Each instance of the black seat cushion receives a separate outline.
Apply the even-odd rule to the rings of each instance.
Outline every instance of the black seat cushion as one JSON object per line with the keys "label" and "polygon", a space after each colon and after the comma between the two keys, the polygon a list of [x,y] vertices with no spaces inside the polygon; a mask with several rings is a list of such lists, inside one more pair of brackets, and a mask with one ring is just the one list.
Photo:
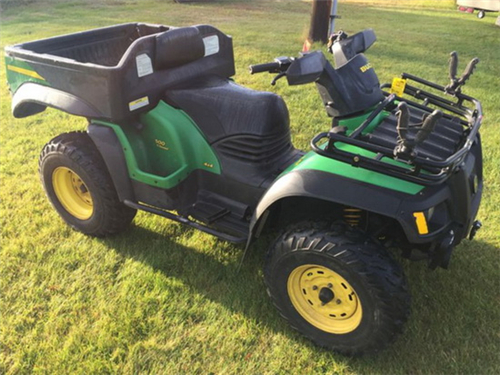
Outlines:
{"label": "black seat cushion", "polygon": [[289,133],[289,117],[286,105],[281,97],[272,93],[256,91],[239,86],[230,80],[217,77],[208,77],[197,82],[195,86],[174,90],[166,91],[166,101],[185,111],[198,125],[211,144],[225,137],[244,134],[258,136],[269,136],[275,134]]}

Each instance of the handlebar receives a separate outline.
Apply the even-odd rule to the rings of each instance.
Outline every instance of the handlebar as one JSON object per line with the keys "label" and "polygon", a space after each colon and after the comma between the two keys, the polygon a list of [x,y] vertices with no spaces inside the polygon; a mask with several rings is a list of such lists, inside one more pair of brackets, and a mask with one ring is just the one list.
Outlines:
{"label": "handlebar", "polygon": [[264,72],[275,73],[279,73],[280,71],[281,63],[279,62],[273,62],[271,63],[266,63],[262,64],[250,65],[249,68],[250,74],[260,73]]}

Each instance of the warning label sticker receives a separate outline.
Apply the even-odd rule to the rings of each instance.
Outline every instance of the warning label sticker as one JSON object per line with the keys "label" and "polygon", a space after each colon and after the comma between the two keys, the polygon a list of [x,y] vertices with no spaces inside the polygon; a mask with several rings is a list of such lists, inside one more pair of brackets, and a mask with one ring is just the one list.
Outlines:
{"label": "warning label sticker", "polygon": [[142,54],[137,56],[136,57],[137,72],[139,78],[153,73],[152,61],[151,61],[150,57],[146,54]]}
{"label": "warning label sticker", "polygon": [[205,57],[208,56],[213,55],[219,52],[220,47],[219,44],[219,39],[217,35],[214,35],[203,38],[203,41],[205,49]]}
{"label": "warning label sticker", "polygon": [[129,110],[132,111],[133,111],[148,105],[149,104],[149,100],[147,96],[136,100],[129,103]]}
{"label": "warning label sticker", "polygon": [[392,82],[391,88],[390,91],[391,94],[395,94],[400,97],[402,97],[403,96],[406,85],[406,79],[398,78],[394,78]]}

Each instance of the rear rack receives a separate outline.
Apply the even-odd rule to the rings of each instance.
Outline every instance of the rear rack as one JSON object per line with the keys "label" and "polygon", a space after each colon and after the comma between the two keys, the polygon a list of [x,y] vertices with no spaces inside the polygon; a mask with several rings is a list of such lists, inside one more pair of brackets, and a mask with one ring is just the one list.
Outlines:
{"label": "rear rack", "polygon": [[[312,149],[320,155],[345,162],[355,166],[423,185],[436,185],[442,183],[460,166],[470,150],[481,124],[483,118],[481,103],[477,100],[460,92],[455,93],[456,102],[439,96],[409,84],[408,81],[413,81],[444,93],[446,88],[437,84],[403,72],[401,78],[407,80],[404,93],[424,102],[420,103],[383,91],[386,99],[377,106],[366,120],[348,135],[341,132],[324,132],[315,136],[311,142]],[[417,155],[411,158],[404,158],[394,155],[394,149],[370,143],[358,138],[362,133],[381,112],[387,108],[392,111],[396,106],[394,101],[403,101],[414,107],[426,112],[430,113],[436,108],[431,108],[430,105],[449,112],[444,113],[443,118],[450,119],[457,119],[452,114],[459,116],[460,123],[464,128],[464,138],[454,153],[444,160],[433,160]],[[337,142],[358,147],[376,153],[373,157],[365,156],[339,148]],[[388,163],[381,159],[388,158],[402,163]],[[381,85],[381,89],[390,88],[390,84]],[[473,109],[465,106],[463,102],[472,104]],[[335,119],[334,123],[339,120]]]}

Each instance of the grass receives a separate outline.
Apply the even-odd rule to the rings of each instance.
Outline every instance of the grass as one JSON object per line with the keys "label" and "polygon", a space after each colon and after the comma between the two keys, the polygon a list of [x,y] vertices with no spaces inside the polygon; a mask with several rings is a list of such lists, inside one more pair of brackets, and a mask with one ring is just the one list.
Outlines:
{"label": "grass", "polygon": [[[465,91],[483,101],[485,118],[482,129],[486,186],[480,216],[485,225],[473,242],[466,241],[457,248],[449,271],[429,271],[425,264],[402,261],[413,293],[413,312],[404,334],[393,346],[376,356],[352,359],[319,349],[290,329],[278,316],[265,294],[262,278],[262,253],[269,240],[261,240],[240,274],[236,272],[242,249],[157,217],[140,213],[126,234],[106,239],[87,238],[65,226],[47,202],[37,176],[38,153],[49,139],[66,130],[85,129],[85,121],[54,110],[20,120],[12,118],[3,62],[1,68],[0,190],[2,241],[1,263],[0,373],[11,374],[267,373],[386,374],[496,374],[500,372],[499,258],[500,188],[500,106],[500,29],[494,26],[495,14],[488,14],[484,20],[454,11],[450,5],[428,8],[421,0],[372,2],[340,1],[338,27],[351,33],[369,26],[375,28],[379,41],[366,54],[384,82],[404,70],[445,84],[449,50],[458,50],[463,65],[468,58],[478,55],[482,60]],[[254,89],[275,91],[286,99],[290,111],[294,145],[306,149],[312,135],[329,127],[314,86],[287,87],[284,81],[271,88],[268,75],[250,76],[245,70],[249,64],[269,61],[277,55],[294,55],[300,50],[309,22],[310,3],[300,1],[222,2],[179,5],[169,1],[25,1],[23,6],[4,8],[1,21],[0,46],[128,21],[143,21],[171,25],[212,24],[234,37],[237,74],[235,80]]]}

